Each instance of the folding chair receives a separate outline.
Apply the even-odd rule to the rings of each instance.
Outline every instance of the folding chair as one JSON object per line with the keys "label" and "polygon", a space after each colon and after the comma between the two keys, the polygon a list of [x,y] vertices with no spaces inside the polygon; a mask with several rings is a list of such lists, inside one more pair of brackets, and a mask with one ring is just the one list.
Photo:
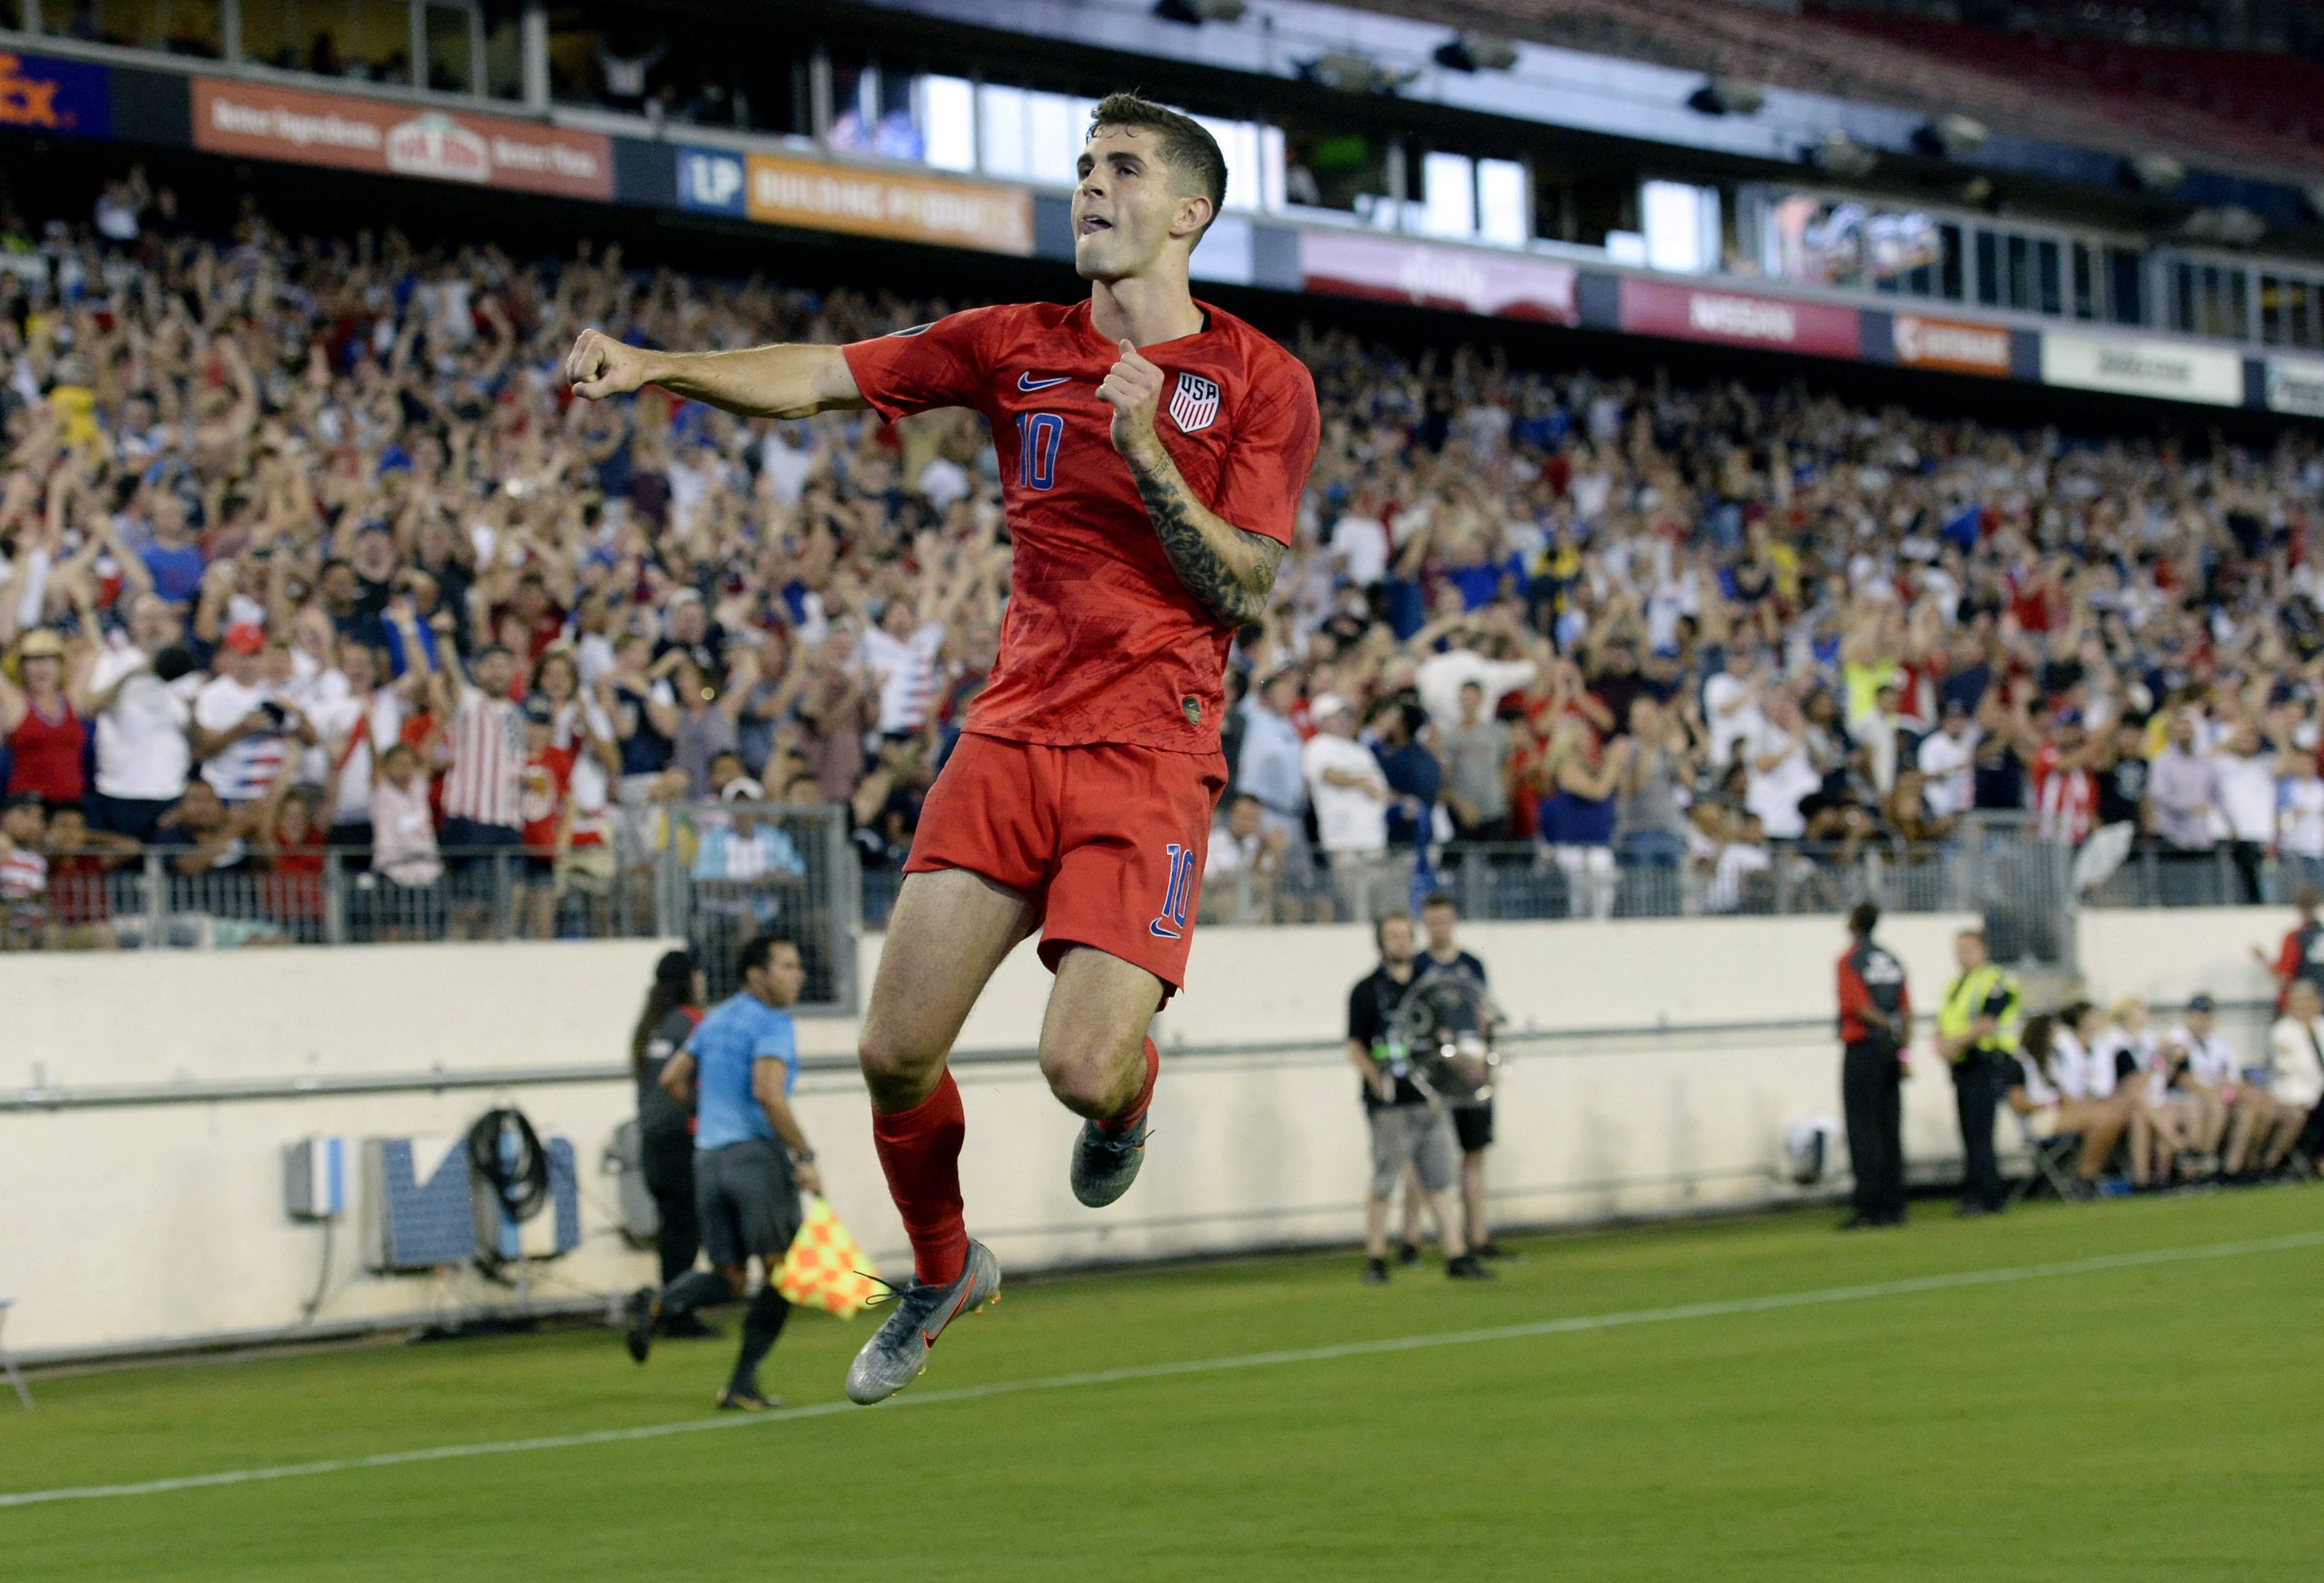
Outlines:
{"label": "folding chair", "polygon": [[[34,1407],[34,1400],[11,1354],[6,1349],[4,1343],[0,1343],[0,1374],[4,1374],[12,1386],[24,1409],[30,1410]],[[0,1328],[3,1328],[13,1300],[0,1297]]]}
{"label": "folding chair", "polygon": [[2080,1134],[2061,1134],[2046,1138],[2035,1136],[2027,1116],[2014,1112],[2031,1159],[2032,1169],[2017,1188],[2014,1198],[2022,1203],[2046,1195],[2069,1203],[2083,1196],[2082,1186],[2072,1167],[2078,1162],[2082,1145]]}

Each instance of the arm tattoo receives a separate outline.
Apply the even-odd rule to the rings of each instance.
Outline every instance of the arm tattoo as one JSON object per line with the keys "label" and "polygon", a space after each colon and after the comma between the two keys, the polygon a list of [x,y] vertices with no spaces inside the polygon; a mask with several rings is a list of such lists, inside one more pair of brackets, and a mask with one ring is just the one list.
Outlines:
{"label": "arm tattoo", "polygon": [[1286,546],[1268,536],[1225,525],[1232,537],[1232,548],[1219,546],[1203,531],[1188,490],[1172,467],[1167,474],[1133,466],[1131,471],[1157,536],[1180,579],[1196,600],[1223,620],[1241,627],[1256,621],[1264,614]]}

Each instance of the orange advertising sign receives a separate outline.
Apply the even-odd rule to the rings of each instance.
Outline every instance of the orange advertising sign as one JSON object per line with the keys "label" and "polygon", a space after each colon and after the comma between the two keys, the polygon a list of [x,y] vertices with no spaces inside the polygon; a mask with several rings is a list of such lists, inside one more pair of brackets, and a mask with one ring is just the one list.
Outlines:
{"label": "orange advertising sign", "polygon": [[404,103],[219,79],[199,78],[192,85],[194,146],[210,152],[588,199],[609,200],[615,189],[610,138],[507,118],[441,111]]}
{"label": "orange advertising sign", "polygon": [[753,152],[746,160],[745,211],[754,221],[1030,256],[1034,249],[1032,198],[1027,192],[970,182],[871,170]]}
{"label": "orange advertising sign", "polygon": [[1898,364],[2006,379],[2012,373],[2011,334],[2005,326],[1897,312],[1893,318],[1893,345]]}

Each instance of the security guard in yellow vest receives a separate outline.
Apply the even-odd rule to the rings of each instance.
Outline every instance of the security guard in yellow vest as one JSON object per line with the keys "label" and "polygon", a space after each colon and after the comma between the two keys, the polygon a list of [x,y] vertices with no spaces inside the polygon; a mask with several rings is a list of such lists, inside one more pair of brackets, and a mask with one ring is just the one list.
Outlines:
{"label": "security guard in yellow vest", "polygon": [[1956,1213],[1965,1217],[2001,1212],[2007,1201],[1995,1154],[1994,1129],[1997,1113],[2014,1078],[2023,999],[2014,979],[1990,962],[1982,929],[1963,930],[1956,939],[1956,959],[1962,973],[1948,988],[1937,1018],[1937,1049],[1951,1065],[1965,1161],[1962,1200]]}

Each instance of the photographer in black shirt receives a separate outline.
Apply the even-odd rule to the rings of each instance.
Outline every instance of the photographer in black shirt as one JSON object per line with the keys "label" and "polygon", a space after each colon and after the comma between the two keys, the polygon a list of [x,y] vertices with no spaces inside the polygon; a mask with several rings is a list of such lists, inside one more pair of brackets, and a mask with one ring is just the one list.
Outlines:
{"label": "photographer in black shirt", "polygon": [[[661,957],[631,1040],[633,1075],[637,1086],[641,1170],[656,1207],[660,1284],[665,1286],[694,1267],[701,1244],[694,1171],[693,1112],[660,1087],[661,1072],[702,1019],[707,983],[688,951],[677,949]],[[719,1332],[688,1310],[665,1315],[661,1333],[676,1338],[715,1337]]]}
{"label": "photographer in black shirt", "polygon": [[1386,1244],[1390,1198],[1408,1165],[1415,1171],[1428,1201],[1447,1260],[1447,1274],[1455,1279],[1490,1278],[1491,1274],[1467,1249],[1452,1193],[1457,1179],[1457,1149],[1452,1121],[1411,1078],[1403,1003],[1417,983],[1413,925],[1408,917],[1392,914],[1374,925],[1381,965],[1354,986],[1348,999],[1347,1057],[1363,1079],[1361,1094],[1372,1136],[1372,1170],[1366,1212],[1366,1283],[1387,1281]]}

